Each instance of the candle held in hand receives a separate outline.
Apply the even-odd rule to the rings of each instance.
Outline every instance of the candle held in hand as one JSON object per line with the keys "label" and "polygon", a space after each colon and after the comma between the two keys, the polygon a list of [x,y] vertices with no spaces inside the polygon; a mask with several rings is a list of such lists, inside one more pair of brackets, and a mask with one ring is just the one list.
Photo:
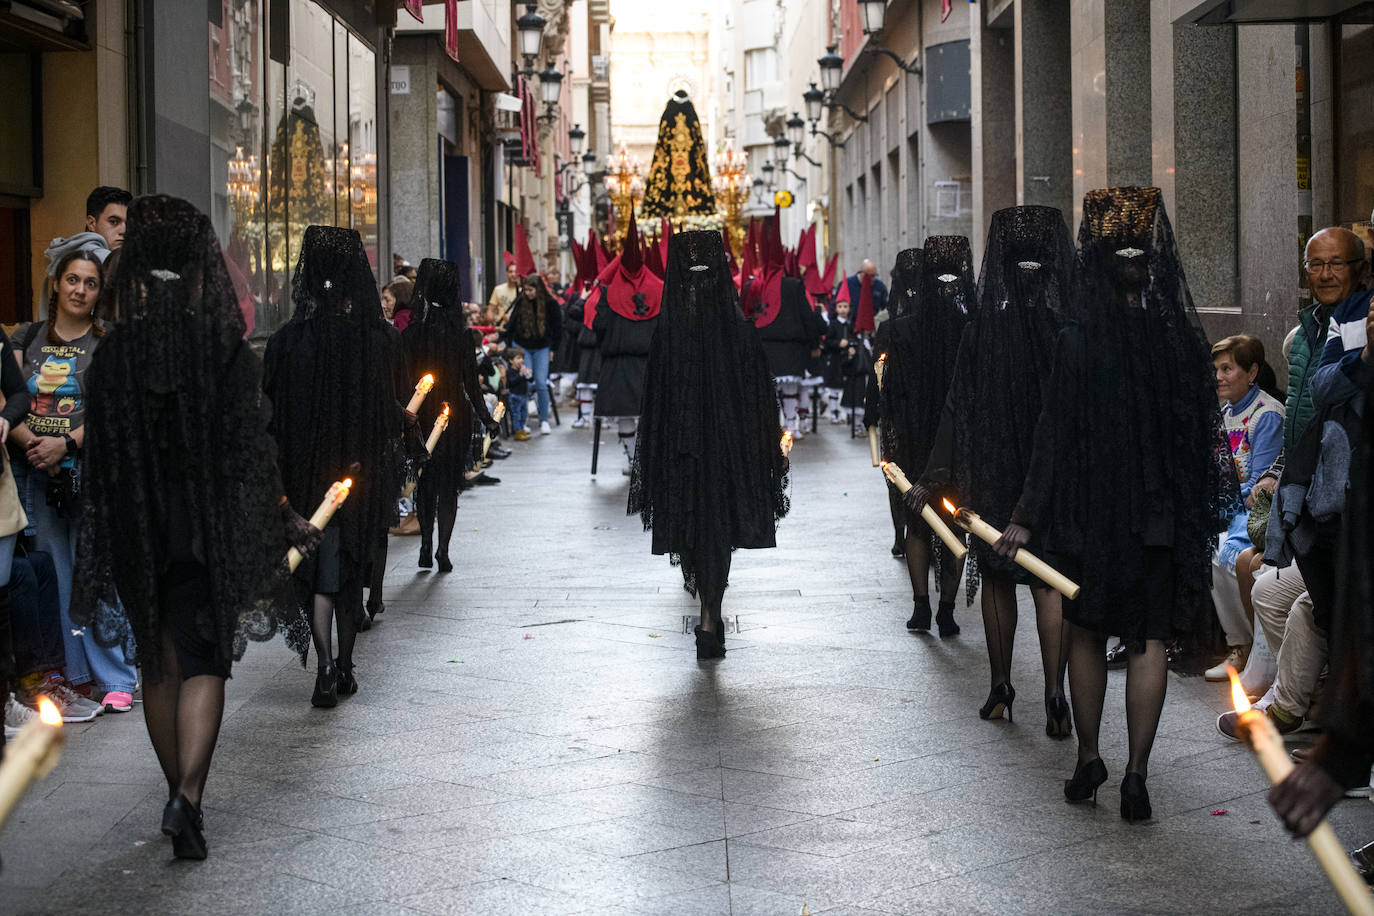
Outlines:
{"label": "candle held in hand", "polygon": [[[961,559],[968,553],[965,545],[944,522],[930,505],[926,504],[921,511],[921,517],[947,547],[956,559]],[[884,474],[896,487],[900,493],[905,494],[913,486],[900,467],[894,463],[885,461],[880,463]]]}
{"label": "candle held in hand", "polygon": [[413,415],[417,414],[426,396],[433,386],[435,377],[431,374],[426,374],[418,382],[413,395],[406,408],[409,413]]}
{"label": "candle held in hand", "polygon": [[[1237,731],[1251,747],[1271,783],[1276,785],[1284,780],[1294,768],[1279,734],[1265,714],[1252,708],[1234,667],[1227,665],[1227,672],[1231,685],[1233,704],[1239,716]],[[1323,820],[1307,837],[1309,845],[1342,901],[1352,914],[1359,916],[1374,916],[1374,897],[1348,860],[1344,849],[1327,821]]]}
{"label": "candle held in hand", "polygon": [[0,768],[0,827],[9,815],[31,783],[46,776],[58,762],[62,745],[65,739],[60,711],[48,697],[39,696],[39,717],[29,722],[7,746],[4,761]]}
{"label": "candle held in hand", "polygon": [[[1013,558],[1015,562],[1070,599],[1077,598],[1081,587],[1028,551],[1021,547]],[[984,521],[969,509],[954,507],[948,500],[944,500],[945,507],[951,514],[958,525],[991,545],[995,545],[1002,536],[1002,532]]]}
{"label": "candle held in hand", "polygon": [[781,452],[784,458],[789,456],[794,443],[793,434],[789,431],[784,431],[781,438],[780,445]]}
{"label": "candle held in hand", "polygon": [[441,412],[437,418],[429,436],[426,442],[426,448],[429,454],[433,454],[439,440],[447,426],[449,421],[450,409],[449,405],[445,403]]}
{"label": "candle held in hand", "polygon": [[[323,500],[309,520],[311,526],[322,532],[334,514],[347,498],[353,484],[351,478],[331,484]],[[287,559],[288,568],[293,572],[299,567],[305,556],[293,547],[288,551]]]}
{"label": "candle held in hand", "polygon": [[879,390],[881,390],[883,386],[886,368],[886,364],[887,354],[883,352],[875,363],[874,369],[876,380]]}
{"label": "candle held in hand", "polygon": [[868,437],[872,467],[879,467],[881,463],[878,438],[878,430],[876,425],[868,428]]}

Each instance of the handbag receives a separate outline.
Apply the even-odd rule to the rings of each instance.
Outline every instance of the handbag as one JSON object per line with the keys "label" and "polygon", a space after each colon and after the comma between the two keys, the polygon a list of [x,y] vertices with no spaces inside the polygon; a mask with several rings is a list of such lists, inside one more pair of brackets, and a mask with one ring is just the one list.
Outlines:
{"label": "handbag", "polygon": [[1255,500],[1251,509],[1247,525],[1247,533],[1251,541],[1260,551],[1264,550],[1266,533],[1273,501],[1273,492],[1269,490],[1259,490],[1255,492]]}

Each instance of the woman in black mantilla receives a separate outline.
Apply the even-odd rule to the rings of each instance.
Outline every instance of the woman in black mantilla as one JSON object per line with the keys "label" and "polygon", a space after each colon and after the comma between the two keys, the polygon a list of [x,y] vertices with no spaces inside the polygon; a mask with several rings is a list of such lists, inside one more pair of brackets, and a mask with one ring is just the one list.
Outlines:
{"label": "woman in black mantilla", "polygon": [[[1001,530],[1009,521],[1029,465],[1035,427],[1041,413],[1042,390],[1049,382],[1057,337],[1065,321],[1071,289],[1074,249],[1060,210],[1048,207],[1028,206],[1001,210],[993,214],[975,308],[960,341],[955,372],[932,453],[918,484],[906,494],[906,503],[918,512],[931,493],[953,484],[960,503],[976,510],[983,519]],[[982,609],[991,673],[991,693],[978,714],[984,719],[1000,717],[1004,710],[1009,721],[1016,693],[1010,682],[1012,653],[1017,623],[1016,584],[1030,585],[1035,606],[1044,675],[1047,736],[1063,738],[1071,734],[1071,719],[1064,691],[1066,660],[1059,594],[974,537],[969,578],[980,580]]]}
{"label": "woman in black mantilla", "polygon": [[[292,284],[293,318],[268,340],[264,356],[264,389],[274,405],[270,430],[278,445],[278,459],[286,495],[294,506],[317,504],[334,481],[352,478],[350,495],[325,528],[317,556],[303,562],[294,575],[294,595],[301,614],[310,618],[318,672],[311,704],[324,708],[357,691],[351,653],[364,616],[362,593],[377,537],[394,506],[395,451],[401,434],[403,411],[397,404],[392,371],[394,364],[375,280],[357,231],[314,224],[306,229]],[[337,615],[338,655],[330,647]]]}
{"label": "woman in black mantilla", "polygon": [[[924,252],[917,247],[900,251],[891,273],[888,300],[888,319],[873,332],[871,357],[861,346],[853,359],[855,369],[860,361],[867,361],[868,368],[864,375],[864,426],[868,428],[879,424],[883,416],[883,403],[873,366],[875,361],[891,349],[892,321],[916,312],[920,301],[924,259]],[[895,487],[888,487],[889,510],[894,532],[894,541],[890,552],[894,558],[906,558],[907,510]],[[925,627],[929,627],[929,614]]]}
{"label": "woman in black mantilla", "polygon": [[[931,452],[953,374],[960,337],[976,296],[969,243],[963,236],[931,236],[923,249],[919,298],[911,311],[884,323],[886,338],[880,346],[887,355],[881,398],[881,436],[883,457],[910,474],[924,468]],[[940,599],[935,621],[942,639],[961,632],[953,616],[956,594],[965,561],[954,559],[918,514],[907,510],[905,557],[914,597],[913,613],[906,625],[910,630],[930,630],[929,572],[934,564]]]}
{"label": "woman in black mantilla", "polygon": [[1084,199],[1073,303],[1074,322],[1061,333],[1022,494],[997,549],[1004,557],[1038,536],[1049,562],[1083,587],[1078,599],[1063,602],[1063,616],[1069,623],[1069,685],[1078,741],[1078,765],[1064,792],[1070,802],[1091,800],[1108,776],[1097,747],[1107,679],[1105,646],[1109,635],[1120,636],[1128,651],[1126,698],[1129,757],[1121,790],[1121,816],[1128,820],[1149,819],[1148,761],[1168,685],[1165,642],[1197,633],[1211,619],[1210,564],[1223,504],[1239,497],[1234,473],[1223,475],[1229,450],[1222,436],[1208,343],[1197,318],[1158,188],[1116,188],[1089,192]]}
{"label": "woman in black mantilla", "polygon": [[[421,432],[431,430],[445,403],[450,407],[449,422],[414,491],[421,532],[419,568],[430,569],[437,558],[440,573],[454,569],[448,551],[457,511],[458,492],[466,470],[472,466],[472,415],[494,435],[500,429],[489,413],[479,387],[474,341],[465,323],[458,266],[451,261],[427,258],[421,262],[412,301],[413,321],[401,334],[413,373],[434,375],[435,383],[420,409],[418,418]],[[438,548],[435,552],[432,539],[436,518],[439,526]]]}
{"label": "woman in black mantilla", "polygon": [[309,553],[319,534],[294,512],[283,494],[256,355],[243,339],[244,323],[210,220],[185,201],[156,195],[131,204],[118,281],[119,321],[92,361],[86,414],[89,496],[79,532],[72,612],[105,646],[136,641],[142,673],[145,723],[168,784],[169,801],[161,821],[178,857],[204,859],[206,852],[200,804],[223,712],[225,680],[249,639],[267,640],[280,630],[296,649],[309,644],[309,624],[292,603],[261,601],[268,586],[285,583],[283,558],[290,545]]}
{"label": "woman in black mantilla", "polygon": [[646,530],[652,530],[652,551],[681,566],[686,590],[701,601],[701,624],[695,632],[698,659],[725,656],[722,604],[734,549],[775,547],[775,525],[790,508],[786,492],[788,462],[780,448],[781,437],[775,388],[755,329],[741,312],[719,232],[695,231],[675,234],[670,243],[661,318],[651,346],[627,512],[640,515]]}

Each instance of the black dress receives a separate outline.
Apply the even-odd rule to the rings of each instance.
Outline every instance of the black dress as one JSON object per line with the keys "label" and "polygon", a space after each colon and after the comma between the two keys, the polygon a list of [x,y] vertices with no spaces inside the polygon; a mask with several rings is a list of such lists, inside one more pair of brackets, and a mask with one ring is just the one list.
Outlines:
{"label": "black dress", "polygon": [[802,377],[811,359],[811,352],[818,347],[825,332],[824,322],[810,306],[802,280],[790,277],[782,278],[779,307],[774,313],[764,305],[755,315],[756,324],[766,357],[769,372],[775,377]]}
{"label": "black dress", "polygon": [[756,330],[741,312],[719,231],[692,231],[673,235],[666,267],[662,316],[651,346],[633,464],[628,512],[640,515],[646,530],[652,530],[652,553],[667,554],[682,567],[685,589],[697,595],[698,579],[721,577],[731,550],[775,547],[775,524],[790,508],[786,494],[787,460],[781,455],[777,395]]}

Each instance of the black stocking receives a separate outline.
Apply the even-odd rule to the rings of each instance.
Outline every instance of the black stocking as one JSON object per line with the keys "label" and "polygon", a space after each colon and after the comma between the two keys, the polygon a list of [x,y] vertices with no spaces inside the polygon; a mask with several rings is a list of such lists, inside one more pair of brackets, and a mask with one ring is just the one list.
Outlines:
{"label": "black stocking", "polygon": [[1100,757],[1099,746],[1100,725],[1107,683],[1107,668],[1105,652],[1106,640],[1104,636],[1070,623],[1067,628],[1069,637],[1068,674],[1074,722],[1078,737],[1078,759],[1081,764]]}
{"label": "black stocking", "polygon": [[369,589],[367,604],[374,615],[381,610],[383,603],[383,589],[388,557],[388,540],[384,537],[374,552],[370,566]]}
{"label": "black stocking", "polygon": [[339,594],[335,618],[338,632],[338,652],[336,657],[340,668],[345,671],[351,671],[353,667],[353,652],[360,620],[363,614],[362,589],[360,585]]}
{"label": "black stocking", "polygon": [[999,574],[984,572],[981,584],[981,603],[991,675],[991,687],[1010,682],[1012,657],[1018,616],[1017,612],[1014,580]]}
{"label": "black stocking", "polygon": [[728,578],[732,557],[730,551],[726,550],[723,554],[708,558],[698,569],[697,578],[698,597],[701,605],[701,630],[714,633],[717,629],[723,629],[723,596],[728,584]]}
{"label": "black stocking", "polygon": [[[1127,662],[1126,703],[1129,756],[1127,770],[1148,778],[1148,762],[1164,702],[1167,686],[1167,661],[1164,643],[1160,640],[1147,640],[1145,653],[1129,653]],[[1106,663],[1104,654],[1102,661],[1104,668]]]}
{"label": "black stocking", "polygon": [[901,495],[894,486],[888,486],[888,490],[890,514],[894,532],[894,545],[902,545],[907,537],[906,515],[907,511]]}
{"label": "black stocking", "polygon": [[1050,588],[1032,587],[1031,591],[1036,611],[1037,630],[1040,644],[1045,685],[1046,700],[1064,695],[1065,673],[1068,661],[1065,649],[1066,629],[1062,614],[1062,601],[1059,593]]}
{"label": "black stocking", "polygon": [[905,558],[914,598],[919,599],[929,597],[929,584],[930,550],[928,539],[920,532],[914,529],[907,529],[905,537]]}
{"label": "black stocking", "polygon": [[312,639],[317,657],[317,667],[321,668],[332,663],[334,657],[331,645],[332,641],[335,604],[335,595],[315,594],[311,624]]}
{"label": "black stocking", "polygon": [[145,723],[169,789],[169,798],[180,792],[194,805],[200,805],[223,714],[225,690],[225,679],[212,675],[200,675],[182,681],[170,632],[164,631],[162,638],[163,676],[161,682],[143,685]]}
{"label": "black stocking", "polygon": [[438,501],[437,494],[422,476],[414,492],[416,513],[420,528],[421,546],[422,555],[432,552],[432,539]]}
{"label": "black stocking", "polygon": [[437,556],[448,557],[449,547],[458,509],[456,496],[450,497],[440,495],[438,499],[438,524],[439,530]]}

